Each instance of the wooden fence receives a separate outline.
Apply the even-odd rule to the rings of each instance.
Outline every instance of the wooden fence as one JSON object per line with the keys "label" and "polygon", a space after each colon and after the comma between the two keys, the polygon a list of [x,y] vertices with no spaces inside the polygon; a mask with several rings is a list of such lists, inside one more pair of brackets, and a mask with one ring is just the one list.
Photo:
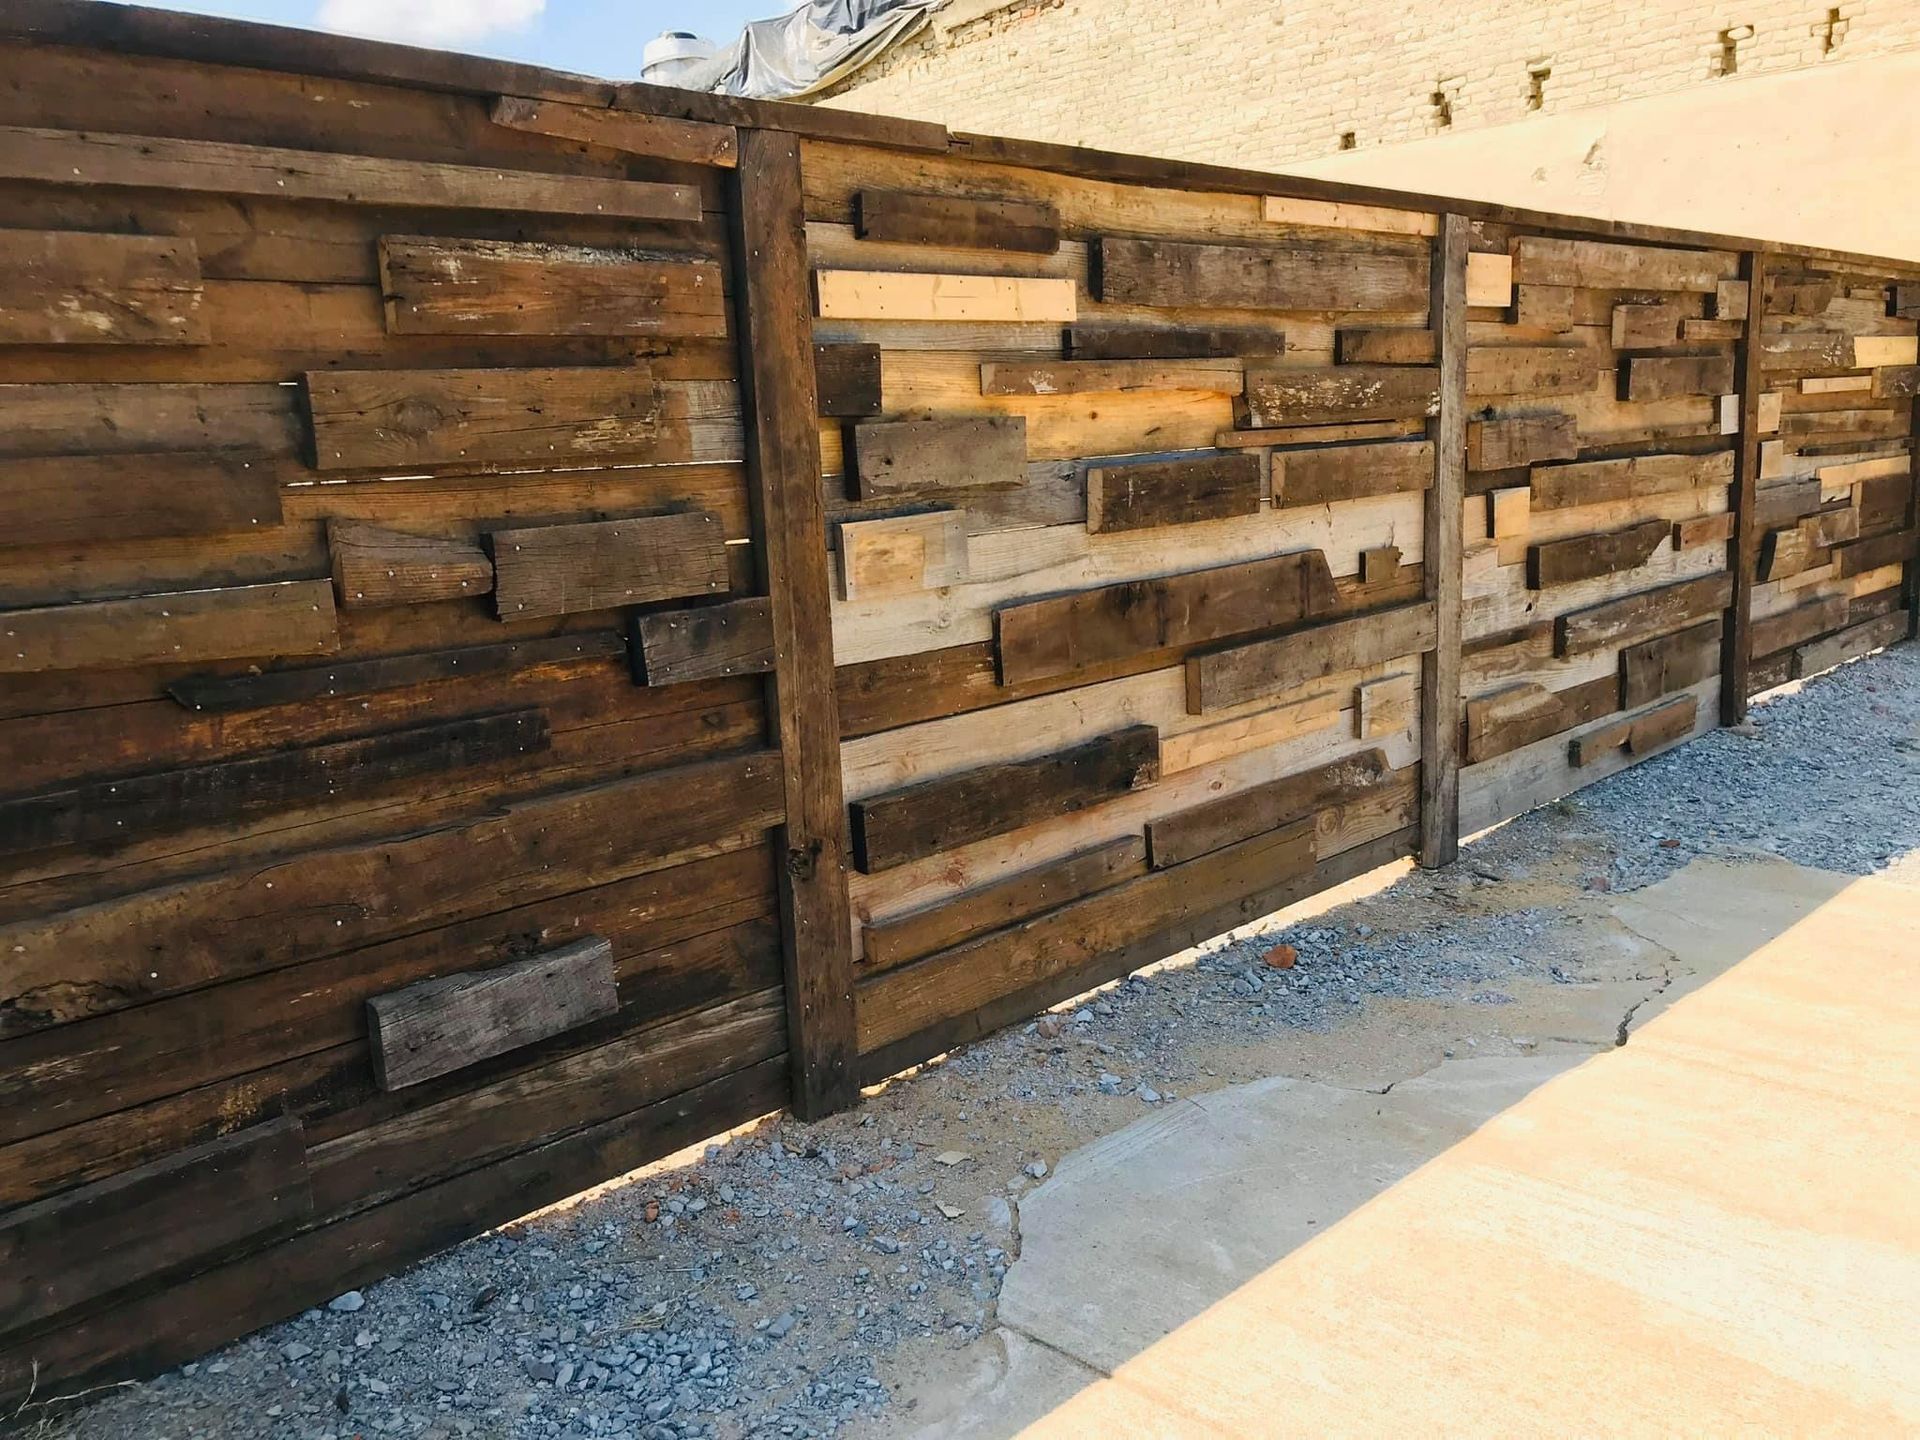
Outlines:
{"label": "wooden fence", "polygon": [[788,1103],[804,1115],[1038,1007],[1403,855],[1447,864],[1460,837],[1742,715],[1749,694],[1910,634],[1920,266],[979,137],[918,124],[584,80],[522,67],[73,0],[15,0],[0,25],[0,1077],[0,1395],[44,1394],[168,1364],[698,1138]]}

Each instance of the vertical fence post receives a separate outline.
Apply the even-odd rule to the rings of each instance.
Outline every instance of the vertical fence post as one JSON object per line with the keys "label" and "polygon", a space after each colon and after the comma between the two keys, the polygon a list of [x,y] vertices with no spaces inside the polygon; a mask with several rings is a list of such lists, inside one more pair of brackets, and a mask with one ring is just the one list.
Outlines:
{"label": "vertical fence post", "polygon": [[791,133],[742,129],[731,195],[742,410],[756,554],[771,614],[775,664],[769,694],[785,773],[785,823],[777,839],[793,1108],[802,1118],[815,1118],[856,1101],[852,950],[838,710],[834,681],[829,585],[799,149]]}
{"label": "vertical fence post", "polygon": [[[1905,516],[1905,529],[1910,536],[1920,530],[1920,396],[1911,403],[1909,429],[1911,438],[1909,473],[1911,482]],[[1900,598],[1908,616],[1907,638],[1911,640],[1920,635],[1920,557],[1905,561]]]}
{"label": "vertical fence post", "polygon": [[1763,385],[1761,336],[1768,256],[1757,250],[1744,253],[1740,270],[1749,287],[1745,327],[1736,348],[1736,380],[1739,403],[1739,430],[1734,481],[1729,497],[1734,527],[1728,550],[1733,579],[1731,604],[1722,630],[1720,722],[1725,727],[1745,720],[1750,688],[1752,603],[1760,537],[1754,519],[1761,458],[1759,407]]}
{"label": "vertical fence post", "polygon": [[1465,287],[1470,224],[1464,216],[1448,214],[1441,217],[1431,275],[1430,325],[1435,333],[1439,381],[1439,410],[1431,428],[1435,457],[1434,482],[1425,511],[1423,555],[1424,596],[1436,609],[1436,647],[1423,656],[1421,687],[1421,750],[1420,865],[1431,868],[1451,864],[1458,853],[1463,563],[1467,339]]}

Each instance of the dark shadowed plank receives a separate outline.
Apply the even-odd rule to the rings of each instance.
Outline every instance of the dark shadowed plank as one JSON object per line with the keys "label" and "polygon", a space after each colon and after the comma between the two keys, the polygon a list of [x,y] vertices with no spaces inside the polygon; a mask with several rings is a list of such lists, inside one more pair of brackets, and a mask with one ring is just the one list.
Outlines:
{"label": "dark shadowed plank", "polygon": [[1673,633],[1624,647],[1621,652],[1620,705],[1631,710],[1692,686],[1719,671],[1723,621],[1715,618]]}
{"label": "dark shadowed plank", "polygon": [[714,605],[635,614],[630,621],[631,648],[636,682],[652,687],[727,676],[770,672],[774,663],[770,601],[765,597],[750,597]]}
{"label": "dark shadowed plank", "polygon": [[339,643],[331,584],[324,579],[264,584],[29,609],[0,611],[0,674],[290,655],[330,654]]}
{"label": "dark shadowed plank", "polygon": [[1654,518],[1618,531],[1565,538],[1527,547],[1528,587],[1538,589],[1637,569],[1646,563],[1657,548],[1671,537],[1671,522]]}
{"label": "dark shadowed plank", "polygon": [[1244,429],[1391,419],[1410,419],[1435,415],[1439,407],[1439,372],[1431,367],[1342,365],[1324,369],[1283,369],[1250,365],[1246,371],[1245,394],[1240,403]]}
{"label": "dark shadowed plank", "polygon": [[863,189],[854,196],[854,229],[859,238],[894,243],[1046,254],[1057,252],[1060,242],[1060,219],[1053,206],[1043,202],[1000,199],[981,199],[883,190]]}
{"label": "dark shadowed plank", "polygon": [[1434,606],[1422,603],[1306,628],[1216,652],[1190,657],[1186,663],[1187,710],[1192,714],[1210,713],[1262,696],[1281,694],[1326,676],[1428,651],[1437,639]]}
{"label": "dark shadowed plank", "polygon": [[973,417],[860,423],[848,429],[849,471],[853,479],[856,499],[907,496],[977,488],[1012,488],[1024,483],[1027,458],[1025,417],[1000,415]]}
{"label": "dark shadowed plank", "polygon": [[1091,466],[1087,470],[1087,529],[1093,533],[1123,532],[1257,514],[1261,508],[1261,467],[1257,455],[1223,454],[1191,458]]}
{"label": "dark shadowed plank", "polygon": [[327,536],[337,602],[344,608],[404,605],[490,594],[494,587],[494,567],[485,552],[469,542],[442,536],[401,532],[363,522],[334,520],[328,523]]}
{"label": "dark shadowed plank", "polygon": [[495,603],[501,619],[534,618],[724,592],[730,582],[723,526],[713,512],[693,512],[618,520],[496,531],[488,535],[495,573]]}
{"label": "dark shadowed plank", "polygon": [[154,453],[149,454],[49,456],[0,461],[0,547],[223,534],[269,529],[282,523],[280,480],[288,462],[237,455]]}
{"label": "dark shadowed plank", "polygon": [[1305,244],[1264,246],[1214,245],[1173,241],[1101,237],[1095,253],[1096,293],[1103,302],[1154,306],[1269,310],[1418,311],[1428,304],[1428,260],[1424,254],[1401,251],[1352,251]]}
{"label": "dark shadowed plank", "polygon": [[820,416],[850,418],[878,415],[882,410],[881,351],[876,343],[814,344],[815,385]]}
{"label": "dark shadowed plank", "polygon": [[1720,574],[1674,584],[1612,600],[1555,618],[1555,654],[1565,657],[1631,642],[1700,622],[1725,610],[1732,596],[1732,576]]}

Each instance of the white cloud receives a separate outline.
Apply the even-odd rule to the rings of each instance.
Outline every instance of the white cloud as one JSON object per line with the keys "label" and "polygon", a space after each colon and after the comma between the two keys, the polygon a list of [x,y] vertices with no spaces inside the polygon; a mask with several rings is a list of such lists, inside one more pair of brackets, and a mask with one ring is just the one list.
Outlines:
{"label": "white cloud", "polygon": [[537,19],[545,10],[546,0],[322,0],[316,21],[324,29],[363,37],[443,47],[469,43],[500,31],[522,28]]}

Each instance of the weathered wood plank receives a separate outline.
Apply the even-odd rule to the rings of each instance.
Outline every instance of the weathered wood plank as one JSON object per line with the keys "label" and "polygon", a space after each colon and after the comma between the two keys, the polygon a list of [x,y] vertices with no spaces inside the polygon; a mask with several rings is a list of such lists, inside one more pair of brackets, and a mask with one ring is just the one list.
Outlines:
{"label": "weathered wood plank", "polygon": [[584,1025],[619,1009],[611,944],[604,937],[587,936],[560,948],[508,965],[428,980],[367,1001],[369,1047],[377,1083],[387,1092],[412,1086]]}
{"label": "weathered wood plank", "polygon": [[1512,323],[1521,327],[1555,333],[1567,333],[1576,324],[1576,303],[1580,292],[1572,287],[1558,285],[1518,284],[1515,289],[1515,300],[1510,314]]}
{"label": "weathered wood plank", "polygon": [[1697,721],[1698,701],[1691,695],[1682,695],[1647,710],[1611,719],[1569,741],[1569,760],[1575,768],[1585,768],[1624,746],[1634,755],[1645,755],[1691,733]]}
{"label": "weathered wood plank", "polygon": [[1755,619],[1751,624],[1753,657],[1764,657],[1798,646],[1815,637],[1843,628],[1849,619],[1848,600],[1844,593],[1821,597],[1800,606]]}
{"label": "weathered wood plank", "polygon": [[1530,546],[1527,552],[1528,587],[1535,590],[1640,568],[1671,535],[1671,521],[1651,519],[1621,530],[1597,534],[1569,537]]}
{"label": "weathered wood plank", "polygon": [[1748,320],[1751,306],[1752,284],[1747,280],[1721,280],[1715,288],[1711,311],[1713,317],[1723,321],[1745,325]]}
{"label": "weathered wood plank", "polygon": [[1639,403],[1687,395],[1719,395],[1731,392],[1734,381],[1734,359],[1730,353],[1701,356],[1628,356],[1622,363],[1621,395],[1624,400]]}
{"label": "weathered wood plank", "polygon": [[1408,328],[1363,328],[1359,329],[1340,329],[1336,335],[1336,359],[1339,364],[1396,365],[1433,366],[1436,362],[1436,338],[1433,330]]}
{"label": "weathered wood plank", "polygon": [[1135,581],[1003,607],[994,616],[1001,684],[1012,685],[1086,668],[1139,652],[1196,644],[1290,624],[1329,613],[1337,603],[1337,593],[1323,552],[1310,550],[1180,575]]}
{"label": "weathered wood plank", "polygon": [[850,830],[856,867],[871,874],[985,838],[1086,809],[1111,798],[1155,783],[1159,776],[1159,736],[1155,726],[1130,726],[1052,755],[971,770],[854,802],[850,807]]}
{"label": "weathered wood plank", "polygon": [[1354,734],[1357,739],[1384,739],[1403,732],[1414,718],[1419,686],[1418,677],[1413,671],[1362,681],[1355,689],[1354,701],[1355,713]]}
{"label": "weathered wood plank", "polygon": [[1167,391],[1195,391],[1239,395],[1245,382],[1241,364],[1185,360],[1058,360],[1014,362],[988,362],[981,365],[981,394],[1010,396]]}
{"label": "weathered wood plank", "polygon": [[1847,578],[1912,560],[1920,543],[1920,536],[1909,530],[1835,546],[1832,551],[1836,578]]}
{"label": "weathered wood plank", "polygon": [[1245,391],[1240,404],[1243,429],[1389,419],[1410,419],[1434,415],[1439,411],[1439,372],[1431,367],[1342,365],[1325,369],[1281,368],[1248,365],[1245,375]]}
{"label": "weathered wood plank", "polygon": [[1351,203],[1269,195],[1261,197],[1261,218],[1269,223],[1375,232],[1414,236],[1436,234],[1438,219],[1434,214]]}
{"label": "weathered wood plank", "polygon": [[1734,275],[1739,260],[1732,252],[1668,249],[1649,246],[1523,235],[1514,242],[1515,272],[1519,282],[1604,290],[1716,292],[1721,281]]}
{"label": "weathered wood plank", "polygon": [[1278,356],[1286,352],[1286,337],[1281,331],[1244,327],[1216,326],[1152,326],[1133,324],[1080,323],[1066,327],[1063,339],[1064,353],[1068,359],[1098,361],[1137,359],[1211,359]]}
{"label": "weathered wood plank", "polygon": [[69,846],[119,846],[181,829],[238,821],[249,816],[380,791],[407,779],[485,765],[549,749],[548,723],[540,710],[522,709],[501,714],[448,721],[198,765],[124,776],[22,797],[0,799],[0,855]]}
{"label": "weathered wood plank", "polygon": [[493,101],[491,122],[506,128],[601,146],[655,159],[723,168],[735,167],[738,156],[737,134],[733,127],[617,109],[503,95]]}
{"label": "weathered wood plank", "polygon": [[1667,304],[1617,304],[1612,313],[1610,343],[1615,350],[1657,348],[1674,345],[1680,330],[1682,317],[1678,307]]}
{"label": "weathered wood plank", "polygon": [[712,512],[695,511],[628,519],[492,531],[487,538],[494,558],[496,610],[502,620],[536,618],[724,592],[731,584],[722,524]]}
{"label": "weathered wood plank", "polygon": [[1465,763],[1478,765],[1610,712],[1616,707],[1615,680],[1611,676],[1556,692],[1536,682],[1525,682],[1467,701],[1464,707]]}
{"label": "weathered wood plank", "polygon": [[1148,872],[1145,836],[1131,834],[1076,853],[1063,859],[1016,874],[942,904],[869,924],[864,931],[863,973],[889,969],[1082,898]]}
{"label": "weathered wood plank", "polygon": [[80,1188],[12,1210],[0,1220],[0,1332],[33,1325],[146,1280],[217,1259],[244,1242],[257,1240],[304,1218],[312,1209],[302,1125],[291,1117],[248,1128]]}
{"label": "weathered wood plank", "polygon": [[1465,216],[1449,213],[1442,222],[1433,270],[1430,309],[1437,338],[1439,408],[1430,433],[1435,453],[1435,475],[1423,516],[1423,598],[1435,608],[1435,643],[1421,658],[1418,860],[1427,869],[1451,864],[1457,856],[1460,830],[1459,779],[1464,562],[1465,440],[1471,358],[1467,327],[1467,268],[1472,228]]}
{"label": "weathered wood plank", "polygon": [[1190,657],[1186,662],[1187,713],[1207,714],[1263,696],[1283,694],[1320,678],[1427,651],[1435,644],[1437,621],[1433,604],[1422,603],[1314,626],[1212,653]]}
{"label": "weathered wood plank", "polygon": [[993,323],[1069,322],[1078,317],[1076,282],[1070,279],[840,270],[822,269],[814,274],[816,313],[821,319]]}
{"label": "weathered wood plank", "polygon": [[1025,483],[1027,456],[1026,419],[1018,415],[995,415],[863,423],[849,428],[849,469],[858,499],[912,496],[978,488],[1013,488]]}
{"label": "weathered wood plank", "polygon": [[1624,709],[1635,709],[1673,693],[1693,686],[1719,671],[1723,621],[1717,618],[1681,630],[1621,648],[1620,703]]}
{"label": "weathered wood plank", "polygon": [[1732,576],[1720,574],[1677,583],[1623,597],[1555,618],[1555,654],[1568,657],[1636,641],[1692,624],[1725,611],[1732,594]]}
{"label": "weathered wood plank", "polygon": [[1806,678],[1830,669],[1844,662],[1908,639],[1909,617],[1907,610],[1899,609],[1798,647],[1793,652],[1791,678]]}
{"label": "weathered wood plank", "polygon": [[1150,822],[1147,828],[1149,860],[1156,871],[1173,867],[1263,833],[1280,830],[1311,819],[1320,810],[1348,804],[1369,791],[1390,784],[1394,776],[1381,749],[1369,749],[1302,773],[1273,781]]}
{"label": "weathered wood plank", "polygon": [[824,417],[851,418],[879,415],[882,409],[881,352],[878,344],[814,344],[815,384],[820,415]]}
{"label": "weathered wood plank", "polygon": [[97,541],[228,534],[278,526],[282,517],[278,462],[239,455],[154,453],[150,454],[52,456],[0,461],[0,546],[63,545]]}
{"label": "weathered wood plank", "polygon": [[1215,447],[1222,448],[1276,447],[1349,443],[1358,441],[1422,438],[1426,432],[1424,420],[1415,418],[1410,419],[1339,424],[1319,424],[1219,431],[1214,438]]}
{"label": "weathered wood plank", "polygon": [[1744,337],[1746,330],[1745,321],[1738,319],[1709,319],[1688,317],[1680,322],[1680,337],[1683,343],[1693,344],[1738,341]]}
{"label": "weathered wood plank", "polygon": [[1061,235],[1058,211],[1045,202],[1004,199],[981,199],[863,188],[854,195],[854,228],[859,238],[883,242],[1051,255],[1059,249]]}
{"label": "weathered wood plank", "polygon": [[1469,399],[1494,400],[1510,396],[1533,398],[1586,392],[1594,388],[1601,369],[1593,352],[1582,346],[1474,346],[1466,354],[1466,392]]}
{"label": "weathered wood plank", "polygon": [[417,236],[382,236],[379,247],[379,271],[389,332],[410,335],[612,336],[721,337],[727,335],[728,309],[718,263],[691,257],[665,258],[609,248]]}
{"label": "weathered wood plank", "polygon": [[0,612],[0,674],[192,662],[220,659],[330,653],[339,645],[331,583],[317,580],[274,583]]}
{"label": "weathered wood plank", "polygon": [[738,675],[765,673],[773,668],[773,646],[768,598],[759,596],[686,609],[637,613],[630,617],[629,644],[637,683],[653,687]]}
{"label": "weathered wood plank", "polygon": [[1906,399],[1920,397],[1920,365],[1901,365],[1877,369],[1871,378],[1871,393],[1875,399]]}
{"label": "weathered wood plank", "polygon": [[1212,764],[1332,728],[1355,705],[1352,695],[1335,686],[1243,715],[1164,736],[1162,746],[1162,775],[1166,776]]}
{"label": "weathered wood plank", "polygon": [[1770,371],[1783,370],[1793,372],[1814,370],[1851,368],[1851,337],[1843,331],[1801,331],[1762,334],[1757,341],[1762,368]]}
{"label": "weathered wood plank", "polygon": [[850,601],[865,601],[965,583],[969,573],[966,516],[959,510],[937,510],[837,523],[834,528],[839,562],[840,598]]}
{"label": "weathered wood plank", "polygon": [[1466,468],[1474,472],[1513,469],[1548,461],[1571,460],[1579,455],[1578,421],[1569,414],[1538,415],[1468,422],[1466,429]]}
{"label": "weathered wood plank", "polygon": [[1310,245],[1235,246],[1101,236],[1093,253],[1096,295],[1102,302],[1148,306],[1291,311],[1419,311],[1428,304],[1428,259],[1424,254],[1350,251]]}
{"label": "weathered wood plank", "polygon": [[57,184],[181,190],[432,209],[470,209],[692,223],[702,219],[702,203],[698,187],[543,173],[207,141],[0,126],[0,177]]}
{"label": "weathered wood plank", "polygon": [[1432,486],[1434,471],[1434,447],[1430,441],[1411,441],[1274,451],[1272,484],[1274,505],[1283,507],[1330,503],[1382,495],[1423,491]]}
{"label": "weathered wood plank", "polygon": [[1237,453],[1134,463],[1090,465],[1087,471],[1087,526],[1090,533],[1116,533],[1258,514],[1261,508],[1261,468],[1258,456]]}
{"label": "weathered wood plank", "polygon": [[1391,581],[1400,568],[1401,552],[1399,547],[1390,545],[1370,548],[1361,552],[1359,578],[1363,586],[1383,585]]}
{"label": "weathered wood plank", "polygon": [[407,533],[361,522],[334,520],[328,523],[327,539],[337,603],[344,608],[407,605],[489,594],[494,588],[494,568],[487,555],[477,545],[444,536]]}
{"label": "weathered wood plank", "polygon": [[1735,451],[1721,450],[1700,454],[1647,455],[1535,467],[1531,475],[1532,507],[1545,510],[1564,509],[1632,500],[1731,483],[1734,477]]}
{"label": "weathered wood plank", "polygon": [[1713,514],[1675,522],[1673,528],[1673,547],[1677,552],[1729,541],[1734,533],[1735,518],[1731,509]]}
{"label": "weathered wood plank", "polygon": [[0,345],[205,345],[209,340],[200,263],[193,238],[8,229],[0,231]]}

